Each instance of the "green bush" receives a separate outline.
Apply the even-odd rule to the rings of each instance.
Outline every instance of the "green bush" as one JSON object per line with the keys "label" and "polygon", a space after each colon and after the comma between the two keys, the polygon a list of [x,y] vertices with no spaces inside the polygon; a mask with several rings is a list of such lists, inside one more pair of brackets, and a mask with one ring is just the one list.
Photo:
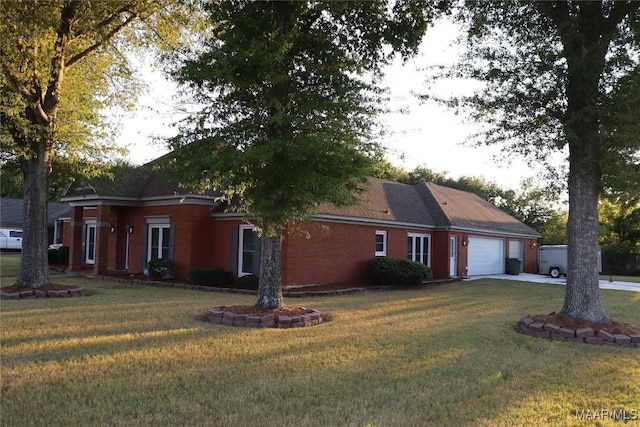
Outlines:
{"label": "green bush", "polygon": [[190,269],[188,274],[190,283],[203,286],[219,286],[229,283],[228,274],[223,268],[215,266],[198,266]]}
{"label": "green bush", "polygon": [[69,260],[69,247],[67,246],[63,246],[57,249],[57,263],[62,264],[68,264]]}
{"label": "green bush", "polygon": [[148,262],[149,277],[156,279],[168,278],[173,276],[174,266],[174,262],[169,259],[155,258]]}
{"label": "green bush", "polygon": [[243,289],[257,290],[258,288],[259,278],[254,275],[243,275],[245,276],[238,277],[235,282],[234,287],[238,288]]}
{"label": "green bush", "polygon": [[48,249],[48,261],[49,265],[57,264],[57,256],[58,250],[56,249]]}
{"label": "green bush", "polygon": [[432,273],[429,267],[421,263],[405,259],[401,259],[381,257],[377,257],[370,260],[367,265],[367,277],[369,281],[377,285],[383,285],[387,286],[392,285],[406,286],[419,285],[423,280],[432,278]]}

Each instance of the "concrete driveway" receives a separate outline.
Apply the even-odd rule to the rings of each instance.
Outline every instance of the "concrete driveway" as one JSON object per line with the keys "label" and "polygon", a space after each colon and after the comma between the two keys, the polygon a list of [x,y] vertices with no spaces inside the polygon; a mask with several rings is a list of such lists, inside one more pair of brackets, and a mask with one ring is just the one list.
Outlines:
{"label": "concrete driveway", "polygon": [[[482,279],[486,278],[490,279],[505,280],[520,281],[538,283],[548,283],[562,285],[566,285],[566,277],[554,278],[546,275],[542,275],[526,273],[521,273],[518,275],[513,275],[505,274],[499,275],[477,276],[470,277],[463,279],[464,281]],[[600,280],[600,289],[624,290],[625,291],[640,292],[640,283],[615,281],[611,282],[607,280]]]}

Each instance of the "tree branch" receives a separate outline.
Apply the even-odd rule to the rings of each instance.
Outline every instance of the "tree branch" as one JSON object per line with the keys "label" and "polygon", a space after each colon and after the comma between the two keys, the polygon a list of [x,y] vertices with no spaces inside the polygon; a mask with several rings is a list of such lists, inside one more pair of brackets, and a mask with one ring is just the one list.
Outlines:
{"label": "tree branch", "polygon": [[614,2],[614,4],[610,14],[605,20],[604,31],[602,32],[610,38],[616,30],[617,26],[624,18],[626,16],[630,14],[635,10],[638,10],[640,7],[640,3],[632,1],[625,2]]}
{"label": "tree branch", "polygon": [[24,86],[20,84],[19,80],[13,75],[4,60],[1,61],[3,73],[8,82],[27,100],[30,98],[31,94]]}
{"label": "tree branch", "polygon": [[105,45],[110,41],[123,29],[132,21],[137,18],[137,14],[132,14],[132,15],[113,29],[104,37],[101,40],[75,55],[68,60],[65,64],[65,68],[69,68],[86,57],[92,53]]}
{"label": "tree branch", "polygon": [[567,3],[562,1],[558,2],[547,2],[544,1],[536,3],[536,7],[544,14],[557,26],[559,22],[564,22],[568,21],[569,10]]}
{"label": "tree branch", "polygon": [[[42,116],[43,112],[47,117],[54,113],[59,103],[62,83],[64,78],[65,66],[65,56],[69,42],[72,27],[72,23],[76,15],[78,8],[81,4],[81,0],[70,0],[62,9],[60,19],[60,23],[54,48],[54,54],[51,60],[51,70],[46,93],[42,102],[42,112],[38,111]],[[52,120],[49,116],[47,121]]]}

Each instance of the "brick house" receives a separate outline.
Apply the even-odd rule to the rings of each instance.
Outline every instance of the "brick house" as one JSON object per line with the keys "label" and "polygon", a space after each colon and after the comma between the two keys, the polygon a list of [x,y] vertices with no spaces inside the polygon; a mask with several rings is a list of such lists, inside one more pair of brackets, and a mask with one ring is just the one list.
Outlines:
{"label": "brick house", "polygon": [[[282,284],[363,282],[366,262],[375,256],[409,258],[430,265],[435,278],[505,273],[506,258],[521,258],[523,272],[537,272],[537,232],[474,194],[429,183],[409,185],[369,178],[356,206],[342,208],[323,203],[311,219],[287,231],[282,248]],[[166,177],[154,162],[137,168],[122,168],[114,173],[115,180],[68,186],[62,199],[73,208],[65,226],[64,244],[70,247],[69,271],[92,269],[94,275],[116,272],[140,273],[151,258],[169,258],[175,262],[175,278],[187,280],[190,267],[206,265],[222,267],[237,276],[259,273],[259,237],[241,212],[226,211],[225,204],[216,201],[216,193],[199,194]]]}

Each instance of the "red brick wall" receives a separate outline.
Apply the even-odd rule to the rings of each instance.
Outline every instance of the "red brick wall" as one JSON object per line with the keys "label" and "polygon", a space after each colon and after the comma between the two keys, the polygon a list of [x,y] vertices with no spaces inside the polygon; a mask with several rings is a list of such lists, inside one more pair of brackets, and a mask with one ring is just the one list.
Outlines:
{"label": "red brick wall", "polygon": [[[104,218],[102,222],[108,222],[116,228],[114,234],[105,228],[108,233],[107,243],[106,268],[112,271],[124,271],[126,263],[126,253],[127,225],[132,225],[133,233],[129,235],[129,273],[140,273],[147,262],[142,259],[143,251],[143,235],[148,233],[147,216],[169,216],[170,225],[175,227],[175,244],[174,249],[175,277],[184,280],[188,278],[188,271],[191,266],[197,265],[208,264],[207,259],[211,256],[215,242],[213,230],[214,222],[210,217],[209,206],[194,204],[180,204],[180,205],[136,207],[104,206],[102,210]],[[82,220],[97,217],[97,209],[84,209]],[[71,230],[65,233],[65,244],[71,244]]]}
{"label": "red brick wall", "polygon": [[210,219],[213,226],[211,234],[213,241],[213,243],[210,254],[206,260],[202,260],[202,265],[206,265],[217,266],[223,268],[227,271],[232,271],[233,269],[231,265],[231,249],[232,245],[231,240],[234,227],[238,227],[245,222],[238,219]]}
{"label": "red brick wall", "polygon": [[301,232],[286,237],[283,248],[283,283],[288,284],[319,283],[350,282],[358,283],[366,279],[366,263],[375,256],[375,234],[377,230],[383,230],[387,232],[387,257],[406,258],[407,254],[407,233],[412,232],[424,234],[434,234],[428,231],[417,229],[413,230],[400,228],[330,222],[315,222],[305,224],[301,230],[308,233],[308,237]]}
{"label": "red brick wall", "polygon": [[143,233],[148,233],[147,216],[169,216],[170,225],[175,227],[174,258],[174,274],[176,278],[183,280],[188,279],[188,270],[193,266],[203,264],[211,252],[214,242],[212,230],[212,220],[209,214],[209,207],[205,205],[181,205],[135,208],[128,208],[127,214],[122,216],[123,230],[128,222],[134,227],[134,231],[130,238],[129,272],[140,272],[146,260],[142,260],[143,250]]}
{"label": "red brick wall", "polygon": [[[430,257],[432,270],[435,278],[449,278],[450,235],[458,236],[458,276],[466,275],[468,249],[463,245],[464,233],[458,233],[324,221],[303,224],[295,231],[284,237],[282,271],[284,284],[351,282],[357,283],[365,280],[366,263],[375,256],[375,237],[377,229],[387,231],[387,257],[407,258],[407,233],[428,234],[431,238]],[[228,271],[233,270],[231,253],[233,228],[245,223],[241,219],[211,218],[208,205],[182,204],[169,206],[125,207],[112,206],[103,208],[103,215],[117,229],[108,235],[107,269],[125,271],[127,224],[133,225],[133,233],[129,235],[129,273],[140,273],[145,263],[142,259],[143,234],[148,233],[147,216],[169,216],[171,225],[175,226],[174,273],[177,279],[187,280],[189,269],[194,266],[205,265],[219,266]],[[537,272],[537,248],[531,248],[534,239],[524,239],[524,272]],[[73,226],[65,227],[63,241],[66,246],[71,244]],[[84,209],[82,219],[97,217],[96,209]]]}

